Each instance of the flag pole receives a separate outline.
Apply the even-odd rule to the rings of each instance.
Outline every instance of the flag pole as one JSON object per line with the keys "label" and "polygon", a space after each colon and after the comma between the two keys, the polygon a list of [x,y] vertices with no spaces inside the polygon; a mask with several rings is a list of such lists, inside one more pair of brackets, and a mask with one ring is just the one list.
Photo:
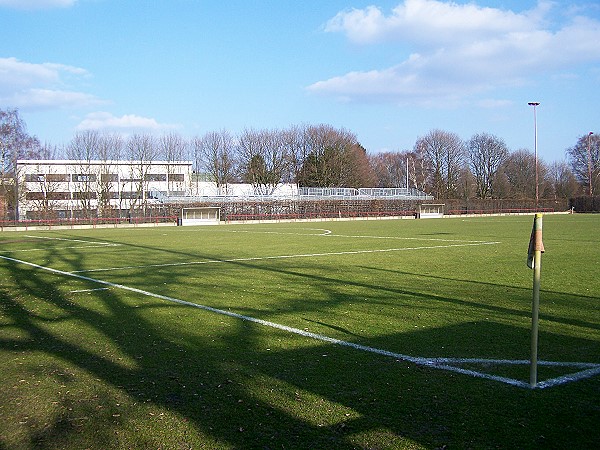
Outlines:
{"label": "flag pole", "polygon": [[535,387],[537,383],[538,333],[539,311],[539,302],[541,279],[541,255],[544,251],[542,239],[542,222],[543,214],[537,213],[534,219],[534,223],[530,242],[528,259],[534,271],[533,276],[533,291],[532,314],[531,343],[530,376],[530,387]]}

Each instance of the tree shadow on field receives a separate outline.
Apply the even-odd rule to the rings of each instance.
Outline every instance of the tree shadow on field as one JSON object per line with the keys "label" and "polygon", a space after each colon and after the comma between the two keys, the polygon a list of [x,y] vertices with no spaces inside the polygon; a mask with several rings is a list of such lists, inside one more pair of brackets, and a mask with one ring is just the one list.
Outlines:
{"label": "tree shadow on field", "polygon": [[[448,281],[459,284],[473,286],[473,291],[480,292],[486,288],[502,288],[502,298],[506,298],[512,295],[517,302],[522,300],[521,304],[528,305],[531,300],[532,292],[531,288],[522,288],[509,285],[463,279],[438,275],[416,273],[405,271],[386,269],[378,267],[370,267],[362,266],[363,269],[390,273],[396,275],[406,275],[423,279],[427,279],[443,281]],[[441,300],[466,306],[468,305],[492,312],[499,312],[503,314],[522,316],[524,311],[500,306],[494,304],[454,298],[441,298]],[[542,294],[546,303],[557,301],[565,303],[573,303],[580,300],[588,302],[600,301],[600,297],[576,295],[560,292],[548,290],[541,290]],[[600,330],[600,324],[589,321],[557,316],[542,311],[540,317],[544,320],[597,330]],[[413,295],[417,296],[420,294],[416,293]]]}
{"label": "tree shadow on field", "polygon": [[[0,378],[14,385],[2,394],[1,445],[13,448],[289,448],[326,449],[426,447],[454,448],[566,446],[594,447],[600,439],[596,430],[600,387],[597,379],[543,394],[427,368],[330,344],[320,344],[300,336],[181,305],[171,304],[117,289],[111,289],[75,295],[68,291],[72,283],[78,289],[99,287],[94,281],[71,279],[3,259],[0,269],[7,279],[0,283],[2,314],[0,345],[9,379]],[[424,340],[458,342],[465,338],[458,329],[446,328],[427,336],[418,333],[384,337],[373,343],[385,347],[387,341]],[[85,269],[85,254],[74,250],[60,260],[72,271]],[[516,330],[479,324],[479,333],[500,333],[508,340]],[[182,275],[153,274],[175,283],[186,283]],[[262,268],[306,279],[305,275],[291,270]],[[50,268],[59,257],[50,251],[43,257]],[[314,276],[312,282],[331,282],[332,278]],[[571,409],[563,409],[565,398],[570,398]],[[25,425],[10,425],[27,417]],[[22,378],[28,389],[17,388]],[[311,306],[297,305],[298,313]]]}
{"label": "tree shadow on field", "polygon": [[[54,399],[44,399],[44,403],[53,400],[61,405],[51,423],[40,423],[29,429],[24,441],[10,443],[16,447],[52,448],[90,445],[88,434],[93,434],[93,446],[97,448],[133,447],[140,448],[171,446],[175,442],[184,447],[201,445],[198,441],[187,443],[184,436],[168,436],[167,443],[162,432],[157,436],[131,431],[146,426],[143,422],[124,425],[127,419],[119,414],[117,404],[124,400],[106,398],[123,392],[131,403],[157,407],[161,410],[169,410],[222,445],[236,447],[281,448],[297,438],[299,446],[305,441],[324,448],[332,443],[339,448],[350,448],[339,435],[329,434],[255,397],[245,389],[243,371],[230,368],[249,364],[240,357],[239,342],[232,349],[222,345],[221,339],[207,339],[201,335],[186,334],[182,329],[174,336],[143,317],[142,311],[120,296],[118,291],[101,291],[95,295],[106,311],[101,313],[69,300],[56,287],[53,280],[33,268],[17,267],[10,261],[8,269],[21,295],[49,304],[61,317],[52,318],[28,308],[6,291],[2,292],[3,315],[12,328],[21,331],[21,338],[0,338],[0,349],[13,355],[43,354],[53,362],[52,367],[40,367],[33,358],[23,357],[28,363],[27,370],[51,377],[59,373],[69,373],[69,381],[61,380],[71,393]],[[99,349],[91,349],[59,331],[58,323],[77,325],[82,333],[98,336]],[[249,352],[253,346],[252,326],[235,324],[244,330],[244,348]],[[99,382],[95,394],[77,385],[87,379],[86,373]],[[122,365],[113,357],[103,355],[104,345],[135,364]],[[177,310],[185,307],[160,303],[146,304],[144,308]],[[86,398],[97,396],[98,400],[87,405],[75,397],[77,391],[84,391]],[[76,418],[90,416],[94,419],[75,426]],[[14,413],[34,416],[34,410]],[[104,405],[99,414],[94,407]]]}

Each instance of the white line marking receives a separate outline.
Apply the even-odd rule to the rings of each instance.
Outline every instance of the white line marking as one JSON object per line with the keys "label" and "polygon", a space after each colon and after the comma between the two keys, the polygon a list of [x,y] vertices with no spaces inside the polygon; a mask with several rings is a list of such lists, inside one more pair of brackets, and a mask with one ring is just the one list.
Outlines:
{"label": "white line marking", "polygon": [[76,242],[80,242],[90,244],[106,245],[110,245],[110,243],[99,241],[86,240],[70,238],[63,238],[44,236],[25,235],[25,237],[36,239],[45,240],[54,240],[61,241]]}
{"label": "white line marking", "polygon": [[90,292],[107,290],[110,288],[106,287],[103,287],[105,288],[86,289],[78,290],[73,290],[69,292],[71,293],[85,293]]}
{"label": "white line marking", "polygon": [[[34,239],[47,240],[51,240],[82,243],[90,245],[78,245],[62,247],[52,247],[52,250],[77,249],[87,248],[91,248],[112,247],[121,246],[122,244],[98,241],[75,239],[62,238],[42,236],[25,235],[25,237]],[[4,250],[0,250],[0,253],[34,252],[39,251],[46,251],[50,248],[35,248],[33,249],[24,249]]]}
{"label": "white line marking", "polygon": [[310,230],[324,231],[321,233],[316,234],[312,233],[306,233],[288,232],[272,231],[240,230],[218,230],[216,231],[227,233],[241,233],[264,234],[289,235],[304,236],[323,236],[345,238],[378,239],[395,240],[408,240],[427,241],[450,242],[483,243],[486,241],[451,239],[418,237],[386,236],[362,235],[352,235],[334,234],[331,230],[323,229],[311,229]]}
{"label": "white line marking", "polygon": [[[115,283],[109,282],[55,269],[24,261],[0,255],[0,259],[3,259],[53,273],[97,283],[104,285],[179,304],[188,306],[254,323],[325,342],[390,357],[397,359],[432,368],[450,371],[484,379],[496,381],[522,388],[533,388],[527,383],[522,381],[467,369],[450,365],[449,362],[462,363],[475,362],[492,363],[505,360],[437,358],[415,357],[333,338],[264,320],[187,301]],[[543,389],[594,376],[600,374],[600,364],[589,363],[590,368],[581,372],[560,377],[538,383],[534,388]],[[547,362],[548,365],[560,365],[564,363]],[[581,365],[588,365],[588,363],[575,363]],[[520,364],[524,360],[518,360]],[[544,364],[541,360],[538,364]]]}
{"label": "white line marking", "polygon": [[[110,244],[106,243],[108,244],[88,245],[71,246],[59,247],[51,247],[52,250],[77,249],[92,248],[104,248],[121,246],[123,244]],[[50,247],[48,248],[21,249],[11,250],[0,250],[0,253],[10,253],[25,252],[48,251]]]}
{"label": "white line marking", "polygon": [[111,271],[133,269],[156,267],[171,267],[191,265],[195,265],[242,262],[270,260],[299,258],[350,255],[377,253],[396,252],[412,250],[418,250],[473,246],[501,244],[499,242],[479,242],[475,243],[470,243],[430,246],[395,248],[384,249],[331,252],[303,254],[269,256],[259,257],[233,258],[234,259],[197,261],[175,263],[169,263],[127,266],[81,270],[70,272],[73,273],[81,273]]}
{"label": "white line marking", "polygon": [[224,230],[226,229],[215,230],[219,232],[230,233],[240,233],[263,234],[285,235],[304,236],[324,236],[331,235],[332,231],[327,229],[315,228],[307,228],[303,230],[318,231],[322,233],[309,233],[291,232],[273,231],[261,230],[263,231],[249,230]]}

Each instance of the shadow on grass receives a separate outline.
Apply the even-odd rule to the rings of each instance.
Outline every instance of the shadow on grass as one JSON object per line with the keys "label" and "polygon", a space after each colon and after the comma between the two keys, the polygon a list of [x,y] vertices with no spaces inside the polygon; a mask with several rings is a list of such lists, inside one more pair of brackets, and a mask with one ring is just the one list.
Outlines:
{"label": "shadow on grass", "polygon": [[[482,287],[488,286],[493,288],[500,287],[517,293],[517,299],[522,297],[525,302],[531,301],[532,292],[530,288],[518,288],[514,286],[485,282],[479,280],[475,281],[428,274],[421,274],[404,271],[385,269],[377,267],[362,267],[363,269],[368,270],[380,271],[400,275],[414,276],[419,278],[446,281],[468,285],[472,285],[474,290],[480,291]],[[475,306],[484,310],[499,312],[510,315],[517,315],[522,316],[523,312],[514,309],[487,304],[470,300],[456,299],[448,299],[446,301],[463,305]],[[555,316],[541,312],[541,318],[550,321],[593,329],[600,330],[600,324],[587,321]],[[546,290],[541,290],[544,300],[553,301],[555,297],[565,302],[571,299],[576,300],[583,299],[585,300],[600,301],[600,297],[594,296],[584,296]],[[417,292],[412,295],[419,295]]]}
{"label": "shadow on grass", "polygon": [[[58,276],[3,260],[5,280],[0,296],[3,323],[0,329],[0,350],[13,361],[21,357],[25,368],[5,367],[12,378],[4,381],[19,385],[16,378],[49,379],[54,390],[5,390],[2,397],[4,421],[17,420],[21,409],[32,410],[53,404],[45,422],[27,423],[20,442],[13,441],[5,430],[0,434],[10,447],[67,448],[93,447],[98,448],[309,448],[398,448],[408,446],[470,448],[594,447],[599,443],[598,424],[599,383],[595,379],[545,392],[530,392],[492,382],[420,367],[404,362],[321,343],[253,324],[178,305],[170,305],[114,289],[89,293],[86,301],[71,299],[57,283]],[[495,324],[473,323],[473,335],[458,327],[384,337],[370,344],[384,347],[388,341],[406,342],[408,348],[426,340],[435,344],[445,342],[468,350],[468,336],[476,335],[488,339],[514,339],[516,330]],[[71,252],[64,261],[74,270],[84,269],[84,255]],[[260,268],[320,282],[334,282],[332,278],[303,275],[289,270]],[[318,323],[344,333],[346,329],[322,321]],[[95,288],[97,284],[80,280],[76,283]],[[48,267],[57,255],[47,254]],[[342,295],[334,301],[348,301]],[[169,282],[184,282],[174,277]]]}

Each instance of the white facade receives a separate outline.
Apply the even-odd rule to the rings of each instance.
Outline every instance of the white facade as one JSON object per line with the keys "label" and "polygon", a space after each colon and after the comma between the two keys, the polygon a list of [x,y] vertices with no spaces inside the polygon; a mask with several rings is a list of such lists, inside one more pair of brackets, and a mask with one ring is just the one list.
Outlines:
{"label": "white facade", "polygon": [[[192,184],[192,191],[189,195],[193,197],[206,197],[211,198],[218,197],[245,198],[259,196],[262,195],[257,192],[257,188],[251,184],[245,183],[231,183],[218,188],[215,182],[198,182]],[[286,183],[280,183],[275,187],[273,191],[268,197],[276,198],[281,197],[286,198],[298,196],[298,188],[296,184]]]}
{"label": "white facade", "polygon": [[17,163],[20,189],[19,212],[20,219],[27,219],[53,217],[64,218],[91,217],[125,217],[133,211],[143,210],[147,207],[157,206],[160,202],[156,198],[160,196],[184,196],[190,192],[192,169],[192,163],[188,161],[177,162],[157,161],[150,162],[128,161],[86,161],[64,160],[19,160]]}

